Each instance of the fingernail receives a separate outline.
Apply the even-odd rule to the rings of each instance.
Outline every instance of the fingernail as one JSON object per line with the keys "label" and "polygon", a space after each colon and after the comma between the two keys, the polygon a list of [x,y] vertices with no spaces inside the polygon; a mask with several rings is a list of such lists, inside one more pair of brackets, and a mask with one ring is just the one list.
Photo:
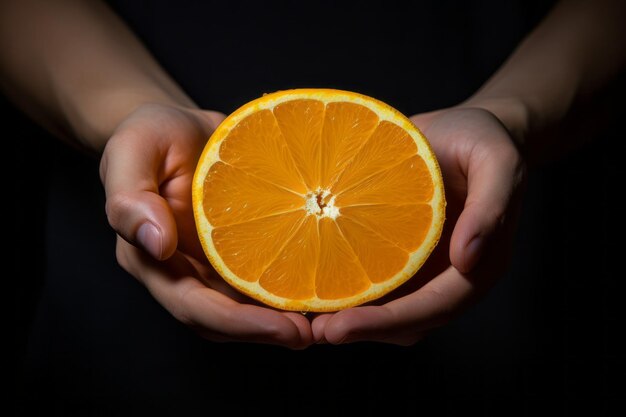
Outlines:
{"label": "fingernail", "polygon": [[153,257],[157,259],[161,259],[162,253],[162,241],[161,234],[154,224],[147,222],[142,224],[139,228],[137,232],[137,240],[140,246],[145,250]]}

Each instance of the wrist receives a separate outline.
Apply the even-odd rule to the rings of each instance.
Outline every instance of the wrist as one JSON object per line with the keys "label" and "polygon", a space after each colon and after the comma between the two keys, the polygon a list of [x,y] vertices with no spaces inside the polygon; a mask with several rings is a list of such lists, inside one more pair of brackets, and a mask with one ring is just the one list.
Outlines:
{"label": "wrist", "polygon": [[150,86],[149,88],[125,88],[106,90],[76,96],[62,104],[70,129],[70,134],[84,146],[90,150],[101,153],[109,139],[117,127],[131,114],[143,105],[150,104],[160,104],[178,107],[196,108],[195,104],[181,92],[171,93],[159,88]]}
{"label": "wrist", "polygon": [[532,118],[533,113],[529,104],[520,98],[514,97],[486,97],[474,96],[457,106],[463,108],[480,108],[488,111],[497,117],[506,128],[514,141],[523,149],[532,130],[533,121]]}

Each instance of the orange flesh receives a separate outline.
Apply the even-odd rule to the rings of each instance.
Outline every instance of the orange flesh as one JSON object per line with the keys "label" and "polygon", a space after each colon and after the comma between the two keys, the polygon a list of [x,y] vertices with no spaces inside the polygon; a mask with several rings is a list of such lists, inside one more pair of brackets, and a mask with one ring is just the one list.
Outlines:
{"label": "orange flesh", "polygon": [[[260,110],[247,117],[232,129],[219,148],[220,160],[211,167],[205,181],[204,213],[213,227],[212,238],[218,253],[227,267],[244,281],[257,282],[271,294],[300,301],[314,297],[331,300],[354,295],[367,290],[371,284],[383,282],[401,271],[411,255],[423,241],[431,225],[433,213],[429,204],[434,192],[432,179],[424,160],[416,154],[417,146],[405,130],[388,121],[380,121],[376,114],[362,105],[347,102],[327,103],[310,99],[283,102],[270,110]],[[304,207],[308,195],[315,195],[320,210],[313,214]],[[339,211],[336,217],[323,216],[322,207],[332,202]]]}

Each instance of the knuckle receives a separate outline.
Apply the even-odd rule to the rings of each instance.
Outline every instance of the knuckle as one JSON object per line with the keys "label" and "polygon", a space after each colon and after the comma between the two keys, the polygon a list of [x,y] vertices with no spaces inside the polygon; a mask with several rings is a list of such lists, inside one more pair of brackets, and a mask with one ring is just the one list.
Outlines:
{"label": "knuckle", "polygon": [[174,318],[186,326],[193,328],[197,328],[198,324],[193,320],[190,311],[189,305],[194,302],[190,299],[194,294],[193,288],[189,288],[180,292],[178,298],[177,302],[173,303],[167,307]]}
{"label": "knuckle", "polygon": [[178,306],[180,307],[175,307],[169,311],[175,319],[184,325],[193,329],[198,328],[198,325],[193,321],[185,308]]}
{"label": "knuckle", "polygon": [[523,159],[521,154],[518,149],[513,142],[503,142],[499,148],[498,152],[501,162],[515,171],[520,170],[523,165]]}
{"label": "knuckle", "polygon": [[451,303],[450,297],[438,288],[434,287],[432,288],[424,289],[423,295],[428,298],[434,307],[431,316],[431,328],[435,327],[439,327],[450,321],[455,315],[457,307],[454,303]]}
{"label": "knuckle", "polygon": [[118,230],[125,215],[133,206],[133,200],[131,196],[123,192],[119,192],[107,198],[105,205],[105,211],[109,223],[114,229]]}
{"label": "knuckle", "polygon": [[106,179],[106,174],[108,170],[108,149],[105,147],[99,166],[99,176],[102,183],[105,183]]}

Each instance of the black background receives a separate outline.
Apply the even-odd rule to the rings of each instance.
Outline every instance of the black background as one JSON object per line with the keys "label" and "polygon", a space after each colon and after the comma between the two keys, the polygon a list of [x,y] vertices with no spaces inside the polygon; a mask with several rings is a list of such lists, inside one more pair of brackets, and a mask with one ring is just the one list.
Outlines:
{"label": "black background", "polygon": [[[15,408],[18,416],[44,411],[47,415],[259,415],[267,411],[285,415],[388,415],[395,406],[406,415],[569,415],[583,411],[592,415],[613,415],[624,408],[626,347],[619,336],[624,329],[623,210],[616,200],[624,191],[624,131],[619,125],[626,112],[619,99],[612,99],[604,122],[598,123],[584,145],[532,167],[511,268],[480,303],[418,345],[408,348],[365,343],[342,346],[314,346],[302,352],[249,344],[214,344],[203,340],[173,319],[135,280],[115,265],[114,236],[105,219],[103,191],[98,178],[98,161],[56,141],[3,101],[5,132],[16,132],[5,138],[9,173],[11,216],[7,217],[13,270],[7,281],[15,284]],[[296,87],[332,87],[358,91],[382,99],[408,115],[455,104],[470,95],[494,71],[549,7],[540,1],[415,2],[413,7],[389,1],[374,6],[329,2],[232,3],[147,1],[111,2],[170,73],[201,107],[228,112],[265,92]],[[617,84],[610,89],[623,97],[624,85]]]}

